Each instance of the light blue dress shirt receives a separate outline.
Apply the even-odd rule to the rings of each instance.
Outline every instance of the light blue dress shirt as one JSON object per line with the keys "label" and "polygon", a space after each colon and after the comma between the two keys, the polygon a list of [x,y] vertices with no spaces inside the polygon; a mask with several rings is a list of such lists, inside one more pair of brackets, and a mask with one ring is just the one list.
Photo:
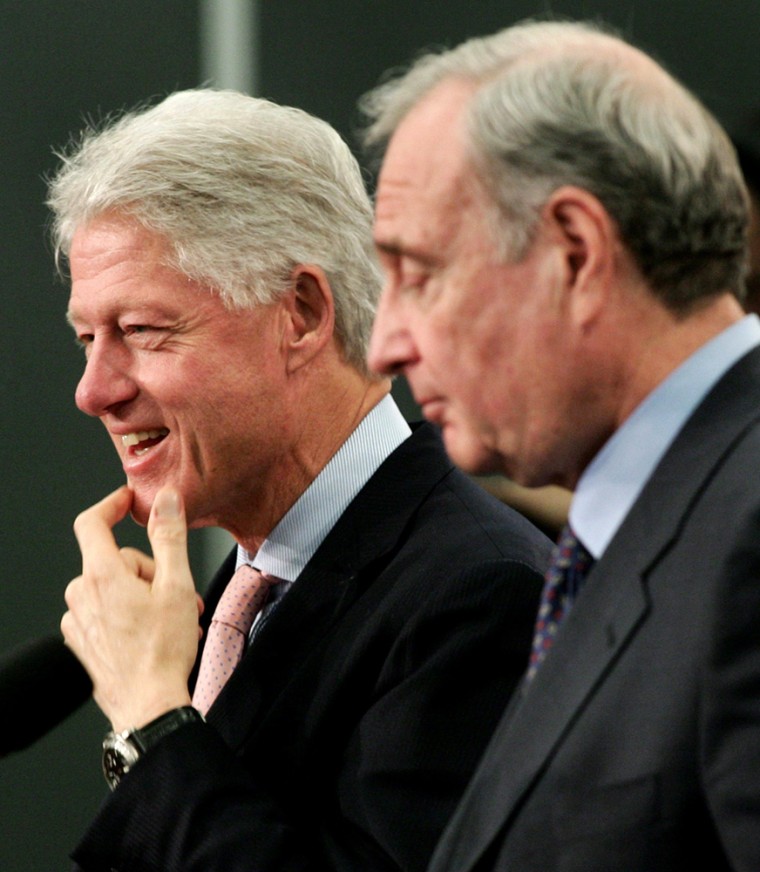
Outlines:
{"label": "light blue dress shirt", "polygon": [[602,448],[580,478],[571,505],[569,519],[572,528],[594,558],[599,559],[621,525],[653,471],[690,416],[717,381],[745,354],[760,343],[760,322],[756,315],[748,315],[723,331],[692,354],[646,397]]}
{"label": "light blue dress shirt", "polygon": [[[387,457],[411,435],[411,429],[389,394],[368,413],[342,446],[278,523],[254,556],[239,545],[236,568],[247,562],[261,571],[284,580],[272,588],[271,602],[258,618],[263,619],[295,581],[343,512]],[[257,620],[251,631],[257,630]]]}

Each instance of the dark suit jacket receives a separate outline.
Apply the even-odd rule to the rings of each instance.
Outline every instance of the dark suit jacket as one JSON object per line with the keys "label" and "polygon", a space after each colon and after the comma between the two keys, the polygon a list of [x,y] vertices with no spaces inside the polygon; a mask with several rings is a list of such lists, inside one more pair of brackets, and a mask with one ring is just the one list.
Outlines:
{"label": "dark suit jacket", "polygon": [[678,872],[695,869],[760,871],[760,426],[760,350],[755,350],[736,364],[703,401],[666,454],[602,558],[593,569],[550,654],[519,705],[516,700],[503,719],[430,866],[434,872],[495,869],[516,872]]}
{"label": "dark suit jacket", "polygon": [[[183,727],[152,748],[122,781],[73,855],[81,869],[165,872],[328,870],[423,870],[526,663],[543,571],[549,559],[550,542],[522,517],[498,503],[451,466],[433,428],[424,424],[387,459],[346,511],[261,630],[209,714],[208,723]],[[205,616],[208,620],[234,566],[232,554],[210,588]]]}

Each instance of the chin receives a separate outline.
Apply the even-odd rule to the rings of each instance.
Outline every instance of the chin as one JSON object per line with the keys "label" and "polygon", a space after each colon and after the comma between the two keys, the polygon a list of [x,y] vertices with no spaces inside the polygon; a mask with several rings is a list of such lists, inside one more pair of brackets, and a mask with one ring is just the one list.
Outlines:
{"label": "chin", "polygon": [[445,428],[443,434],[444,442],[448,455],[455,464],[463,470],[469,473],[476,474],[503,473],[504,467],[501,456],[486,447],[472,436],[463,438],[461,433]]}
{"label": "chin", "polygon": [[146,504],[143,498],[136,494],[135,494],[130,512],[132,519],[139,525],[144,527],[147,526],[151,507],[151,503]]}
{"label": "chin", "polygon": [[138,524],[145,527],[148,523],[151,510],[157,494],[161,488],[167,485],[173,485],[179,492],[181,496],[188,528],[193,525],[195,505],[193,501],[193,493],[188,487],[184,490],[174,481],[169,478],[165,480],[153,481],[144,481],[138,484],[128,480],[129,485],[133,491],[133,500],[131,510],[131,517]]}
{"label": "chin", "polygon": [[129,486],[133,489],[133,498],[130,513],[133,520],[141,526],[147,526],[152,506],[160,486],[155,486],[144,483],[141,485],[128,481]]}

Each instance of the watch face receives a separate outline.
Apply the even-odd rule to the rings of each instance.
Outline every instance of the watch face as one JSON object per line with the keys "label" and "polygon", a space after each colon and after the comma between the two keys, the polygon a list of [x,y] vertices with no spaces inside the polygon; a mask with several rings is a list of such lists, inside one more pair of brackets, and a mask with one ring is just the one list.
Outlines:
{"label": "watch face", "polygon": [[112,790],[143,754],[170,733],[186,724],[204,722],[203,716],[193,706],[184,706],[171,710],[138,730],[129,730],[119,733],[109,732],[103,742],[102,764],[104,775]]}
{"label": "watch face", "polygon": [[111,733],[104,739],[103,746],[102,766],[105,778],[109,785],[113,789],[139,758],[139,753],[133,745],[120,734]]}

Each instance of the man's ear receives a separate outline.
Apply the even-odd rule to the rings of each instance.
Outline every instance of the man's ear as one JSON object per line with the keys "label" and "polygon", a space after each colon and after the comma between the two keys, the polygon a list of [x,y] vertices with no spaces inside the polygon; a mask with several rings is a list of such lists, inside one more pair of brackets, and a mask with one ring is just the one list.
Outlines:
{"label": "man's ear", "polygon": [[562,259],[563,290],[568,293],[574,320],[581,325],[596,316],[606,302],[612,287],[620,244],[616,224],[598,199],[588,191],[574,186],[562,186],[553,192],[544,207],[543,214],[551,229],[552,238],[559,248]]}
{"label": "man's ear", "polygon": [[286,351],[288,359],[288,372],[293,372],[310,361],[333,339],[335,318],[333,294],[324,271],[318,266],[307,264],[299,264],[292,272],[292,288],[283,300],[287,321],[287,327],[285,333]]}

